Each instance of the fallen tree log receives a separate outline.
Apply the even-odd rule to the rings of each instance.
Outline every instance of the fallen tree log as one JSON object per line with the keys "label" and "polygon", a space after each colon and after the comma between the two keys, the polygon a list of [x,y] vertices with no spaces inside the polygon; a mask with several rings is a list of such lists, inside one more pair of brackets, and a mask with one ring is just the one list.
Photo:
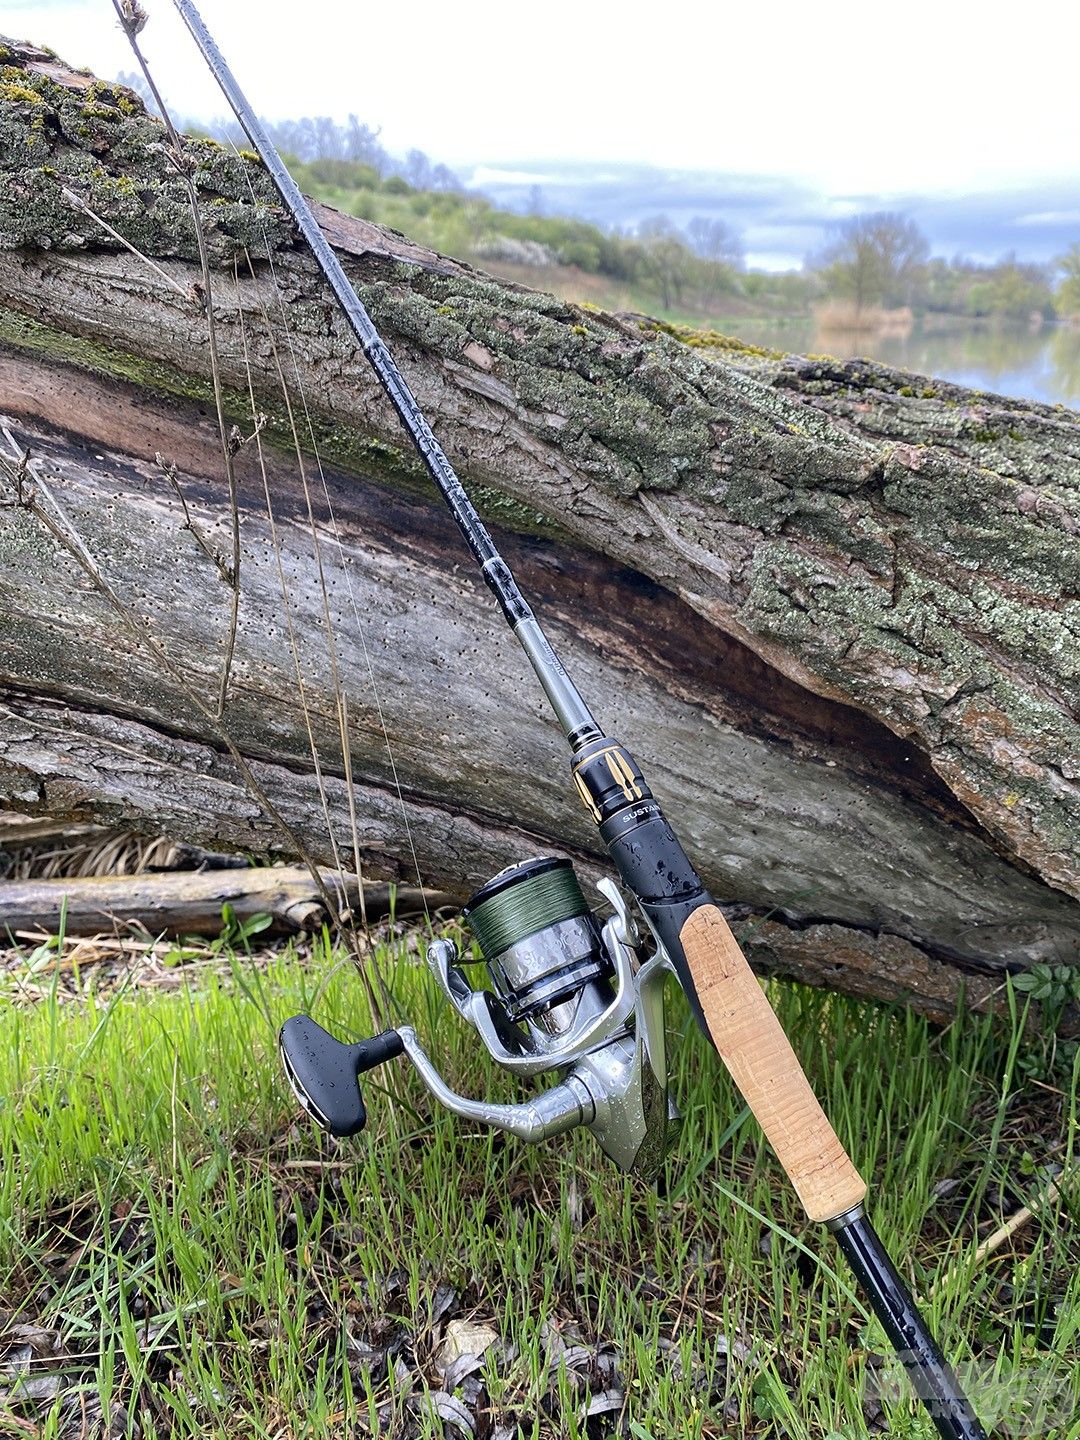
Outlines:
{"label": "fallen tree log", "polygon": [[[259,916],[269,916],[273,933],[318,929],[325,923],[334,923],[341,907],[358,913],[360,898],[355,876],[329,871],[320,872],[321,890],[306,866],[246,867],[200,871],[145,872],[135,875],[16,880],[0,883],[0,936],[16,936],[21,932],[74,935],[128,934],[135,930],[155,936],[218,935],[223,931],[223,908],[228,904],[240,925]],[[437,908],[449,898],[436,892],[384,885],[364,886],[364,907],[369,920],[389,914],[416,915]],[[339,908],[328,914],[323,892],[334,898]]]}
{"label": "fallen tree log", "polygon": [[[1039,960],[1075,961],[1080,937],[1077,639],[1080,635],[1080,425],[1069,411],[985,396],[866,364],[779,358],[635,318],[599,314],[501,283],[369,224],[320,209],[321,221],[599,718],[633,746],[759,965],[950,1014],[961,988],[979,1005],[1000,991],[1003,970]],[[349,849],[349,804],[333,669],[343,676],[362,858],[373,874],[465,892],[507,861],[542,848],[564,849],[596,873],[598,842],[565,781],[565,758],[526,667],[401,439],[397,423],[255,164],[202,140],[187,145],[214,269],[212,300],[228,414],[245,436],[253,429],[249,375],[261,414],[272,528],[255,443],[235,455],[241,528],[239,632],[223,726],[293,838],[246,789],[221,731],[191,699],[213,700],[229,636],[228,505],[207,374],[206,327],[192,218],[158,126],[128,92],[75,75],[41,52],[10,45],[0,105],[4,184],[0,197],[0,391],[10,475],[1,541],[9,622],[0,638],[5,694],[0,803],[23,812],[146,827],[216,847],[287,854],[299,842],[324,862]],[[19,483],[44,486],[128,610],[126,619],[16,495]],[[327,482],[304,493],[277,373],[283,356],[292,415],[309,416]],[[278,554],[303,646],[301,696],[279,593]],[[331,664],[308,513],[310,495],[335,638]],[[323,762],[314,772],[304,704]]]}

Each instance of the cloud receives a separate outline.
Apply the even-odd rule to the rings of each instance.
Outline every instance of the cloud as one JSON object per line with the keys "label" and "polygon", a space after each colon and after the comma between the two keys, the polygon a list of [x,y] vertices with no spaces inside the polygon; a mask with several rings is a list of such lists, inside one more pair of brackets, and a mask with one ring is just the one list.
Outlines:
{"label": "cloud", "polygon": [[1080,209],[1072,210],[1050,210],[1021,215],[1014,220],[1015,225],[1026,227],[1073,226],[1080,230]]}
{"label": "cloud", "polygon": [[482,188],[487,185],[521,185],[530,186],[550,183],[556,179],[555,174],[523,169],[518,170],[480,165],[466,179],[466,183],[473,188]]}

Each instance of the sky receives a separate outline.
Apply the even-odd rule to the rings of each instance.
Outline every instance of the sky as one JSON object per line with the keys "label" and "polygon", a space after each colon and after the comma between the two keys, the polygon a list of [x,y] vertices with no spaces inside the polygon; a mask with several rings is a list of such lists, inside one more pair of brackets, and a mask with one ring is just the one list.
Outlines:
{"label": "sky", "polygon": [[[837,3],[708,4],[706,0],[668,0],[663,6],[550,0],[539,6],[480,0],[363,4],[310,0],[296,7],[271,0],[202,0],[203,15],[258,111],[271,118],[354,113],[395,153],[417,146],[473,184],[585,164],[598,177],[610,164],[616,185],[623,166],[783,180],[821,198],[824,214],[843,219],[871,196],[879,206],[914,195],[961,203],[972,193],[1053,190],[1053,213],[1080,213],[1076,56],[1080,51],[1080,8],[1066,0],[1030,0],[1023,6],[950,0],[900,5]],[[0,0],[0,32],[48,44],[65,59],[109,77],[134,66],[109,0]],[[144,0],[151,15],[142,42],[167,101],[183,116],[210,119],[225,108],[169,0]]]}

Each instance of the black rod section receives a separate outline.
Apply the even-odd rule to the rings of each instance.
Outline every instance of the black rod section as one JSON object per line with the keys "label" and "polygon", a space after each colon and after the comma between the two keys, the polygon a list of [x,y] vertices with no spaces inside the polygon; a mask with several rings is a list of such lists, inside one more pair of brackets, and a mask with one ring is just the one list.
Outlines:
{"label": "black rod section", "polygon": [[483,576],[527,654],[567,737],[576,746],[601,734],[582,697],[569,678],[428,423],[410,389],[317,222],[310,207],[282,161],[270,137],[249,104],[192,0],[173,0],[176,7],[236,117],[261,158],[286,207],[311,250],[372,367],[477,562]]}
{"label": "black rod section", "polygon": [[860,1210],[829,1223],[838,1244],[859,1281],[909,1377],[913,1387],[943,1440],[986,1440],[986,1434],[905,1285],[867,1216]]}

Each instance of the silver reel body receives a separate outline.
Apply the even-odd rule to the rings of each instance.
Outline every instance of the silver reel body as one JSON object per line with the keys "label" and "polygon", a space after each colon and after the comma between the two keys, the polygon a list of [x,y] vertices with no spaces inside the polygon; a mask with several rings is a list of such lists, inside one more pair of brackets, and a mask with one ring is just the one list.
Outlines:
{"label": "silver reel body", "polygon": [[[429,947],[428,961],[446,998],[476,1031],[499,1066],[522,1076],[561,1073],[561,1082],[529,1102],[505,1106],[467,1099],[448,1089],[410,1029],[399,1029],[406,1050],[431,1092],[451,1111],[535,1142],[584,1124],[619,1168],[654,1179],[678,1127],[678,1115],[668,1096],[663,990],[669,963],[662,952],[643,960],[636,925],[615,882],[603,879],[597,886],[616,913],[600,927],[591,913],[558,921],[486,960],[494,989],[474,989],[459,964],[455,945],[442,939]],[[499,881],[524,868],[516,866],[494,878]]]}

